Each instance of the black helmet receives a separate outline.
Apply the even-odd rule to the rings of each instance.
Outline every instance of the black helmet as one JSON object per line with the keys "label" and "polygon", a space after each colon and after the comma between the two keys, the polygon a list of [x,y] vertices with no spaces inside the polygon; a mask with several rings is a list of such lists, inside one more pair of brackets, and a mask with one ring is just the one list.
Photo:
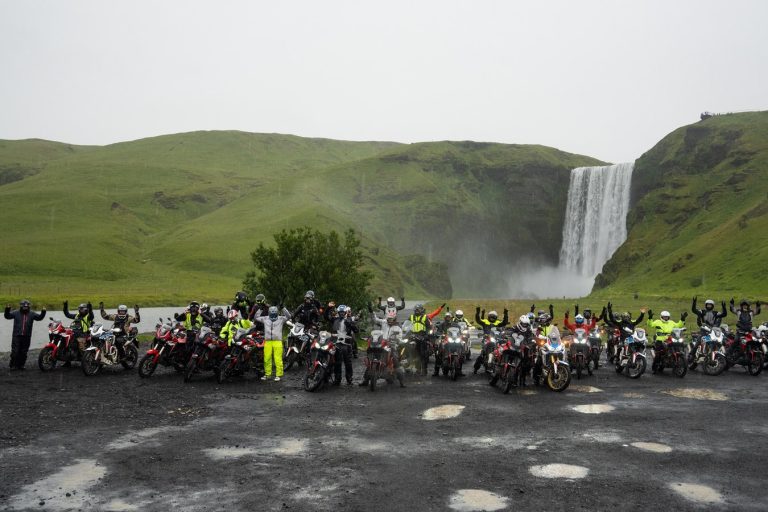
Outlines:
{"label": "black helmet", "polygon": [[741,299],[743,300],[740,303],[740,308],[742,308],[743,310],[744,306],[750,307],[750,302],[745,299]]}
{"label": "black helmet", "polygon": [[196,301],[192,301],[191,303],[190,301],[189,308],[190,312],[197,312],[199,309],[199,303]]}
{"label": "black helmet", "polygon": [[255,296],[255,301],[257,304],[261,304],[265,302],[265,295],[260,293]]}
{"label": "black helmet", "polygon": [[414,308],[414,312],[416,315],[420,315],[424,314],[424,306],[421,304],[416,304]]}
{"label": "black helmet", "polygon": [[78,312],[81,313],[87,313],[88,309],[87,305],[86,303],[82,303],[78,305]]}
{"label": "black helmet", "polygon": [[308,290],[305,295],[305,298],[310,297],[308,298],[313,299],[315,298],[315,294],[314,291],[310,290]]}
{"label": "black helmet", "polygon": [[30,309],[31,305],[30,301],[26,299],[22,300],[21,300],[19,304],[20,305],[20,309]]}
{"label": "black helmet", "polygon": [[591,309],[587,308],[585,308],[582,313],[585,319],[587,319],[591,318],[592,314]]}
{"label": "black helmet", "polygon": [[629,321],[631,320],[631,316],[629,312],[622,312],[620,316],[620,319],[623,321]]}
{"label": "black helmet", "polygon": [[214,313],[216,316],[223,315],[223,310],[221,307],[217,307],[215,308],[214,309]]}
{"label": "black helmet", "polygon": [[247,295],[244,291],[238,291],[235,295],[235,300],[238,301],[243,301],[247,300],[248,296]]}

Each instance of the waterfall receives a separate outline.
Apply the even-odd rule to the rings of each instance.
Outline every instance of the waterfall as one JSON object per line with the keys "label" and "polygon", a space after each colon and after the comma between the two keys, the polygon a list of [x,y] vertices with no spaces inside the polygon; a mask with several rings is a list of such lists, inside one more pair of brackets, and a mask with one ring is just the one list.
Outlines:
{"label": "waterfall", "polygon": [[560,256],[560,267],[565,270],[589,278],[593,281],[605,263],[626,239],[626,218],[629,206],[631,178],[634,163],[623,163],[609,166],[575,168],[571,172]]}

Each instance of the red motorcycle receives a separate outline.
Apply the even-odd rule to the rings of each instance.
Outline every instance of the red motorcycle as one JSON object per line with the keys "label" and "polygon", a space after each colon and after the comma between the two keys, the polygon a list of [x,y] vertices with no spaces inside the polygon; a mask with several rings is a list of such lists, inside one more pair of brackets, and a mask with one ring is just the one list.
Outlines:
{"label": "red motorcycle", "polygon": [[728,340],[726,343],[726,369],[738,364],[746,367],[750,375],[757,376],[762,372],[765,355],[763,352],[761,344],[761,332],[757,329],[752,329],[752,331],[745,333],[737,333],[735,336],[728,332]]}
{"label": "red motorcycle", "polygon": [[160,364],[166,367],[171,366],[178,372],[184,371],[188,357],[186,332],[183,326],[178,322],[174,322],[169,319],[165,323],[161,318],[156,327],[155,337],[149,349],[139,362],[138,374],[142,378],[149,378]]}
{"label": "red motorcycle", "polygon": [[328,383],[333,377],[333,370],[335,362],[335,358],[336,348],[333,343],[331,333],[327,331],[321,331],[313,341],[310,350],[310,357],[303,385],[305,390],[312,392],[317,390]]}
{"label": "red motorcycle", "polygon": [[226,356],[228,347],[227,342],[218,337],[209,327],[203,326],[200,331],[195,342],[193,352],[187,363],[184,375],[184,381],[189,382],[194,374],[206,371],[213,371],[217,378],[219,373],[221,364]]}
{"label": "red motorcycle", "polygon": [[372,331],[368,340],[366,355],[364,361],[366,368],[364,380],[367,380],[371,391],[375,391],[379,379],[384,379],[391,385],[396,377],[400,383],[401,387],[403,386],[403,371],[396,363],[395,354],[388,341],[383,338],[383,333],[380,329]]}
{"label": "red motorcycle", "polygon": [[222,384],[232,376],[241,375],[248,371],[252,370],[256,372],[258,377],[263,367],[263,354],[265,341],[262,333],[255,331],[255,326],[248,329],[238,328],[235,334],[229,351],[221,361],[217,378],[218,383]]}
{"label": "red motorcycle", "polygon": [[523,361],[521,351],[524,339],[521,335],[513,333],[499,342],[494,348],[492,354],[492,361],[490,365],[489,385],[494,386],[500,381],[504,394],[509,393],[512,387],[517,386],[520,379]]}
{"label": "red motorcycle", "polygon": [[62,322],[55,320],[51,316],[48,328],[49,342],[41,349],[38,359],[38,365],[41,371],[49,371],[53,370],[59,361],[65,362],[80,361],[81,357],[73,329],[64,327]]}

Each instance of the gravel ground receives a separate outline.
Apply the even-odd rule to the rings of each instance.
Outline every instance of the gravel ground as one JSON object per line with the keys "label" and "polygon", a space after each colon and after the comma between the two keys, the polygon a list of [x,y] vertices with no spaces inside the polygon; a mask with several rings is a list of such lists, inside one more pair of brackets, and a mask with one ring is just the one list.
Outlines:
{"label": "gravel ground", "polygon": [[[750,377],[740,367],[713,378],[693,372],[681,380],[670,375],[646,375],[633,381],[605,367],[559,394],[532,386],[506,395],[488,385],[485,376],[469,375],[454,383],[444,378],[408,376],[406,389],[384,385],[375,392],[347,385],[307,394],[301,387],[302,370],[293,369],[282,382],[260,382],[251,375],[218,385],[209,373],[186,385],[172,370],[160,368],[151,379],[140,379],[135,371],[111,370],[87,379],[76,365],[44,374],[36,369],[0,374],[0,510],[168,510],[171,506],[189,510],[552,510],[597,509],[768,510],[763,463],[768,452],[768,394],[764,376]],[[356,382],[362,373],[360,360],[356,360]]]}

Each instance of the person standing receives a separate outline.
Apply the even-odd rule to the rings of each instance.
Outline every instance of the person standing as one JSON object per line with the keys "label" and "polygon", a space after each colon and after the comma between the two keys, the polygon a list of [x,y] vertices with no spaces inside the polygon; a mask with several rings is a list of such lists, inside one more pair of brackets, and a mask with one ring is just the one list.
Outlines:
{"label": "person standing", "polygon": [[254,323],[261,322],[264,326],[264,375],[260,380],[267,380],[272,374],[272,364],[274,358],[275,370],[275,381],[280,381],[283,375],[283,363],[282,359],[283,349],[282,340],[284,323],[291,318],[290,312],[283,306],[282,311],[283,315],[279,315],[277,307],[271,306],[268,311],[268,316],[260,316],[262,312],[261,309],[254,318]]}
{"label": "person standing", "polygon": [[14,320],[11,345],[10,370],[24,370],[28,352],[31,341],[31,335],[33,322],[43,320],[46,314],[46,309],[43,308],[39,314],[31,310],[31,305],[30,301],[25,299],[20,302],[18,310],[11,310],[11,305],[7,303],[4,314],[5,319]]}

